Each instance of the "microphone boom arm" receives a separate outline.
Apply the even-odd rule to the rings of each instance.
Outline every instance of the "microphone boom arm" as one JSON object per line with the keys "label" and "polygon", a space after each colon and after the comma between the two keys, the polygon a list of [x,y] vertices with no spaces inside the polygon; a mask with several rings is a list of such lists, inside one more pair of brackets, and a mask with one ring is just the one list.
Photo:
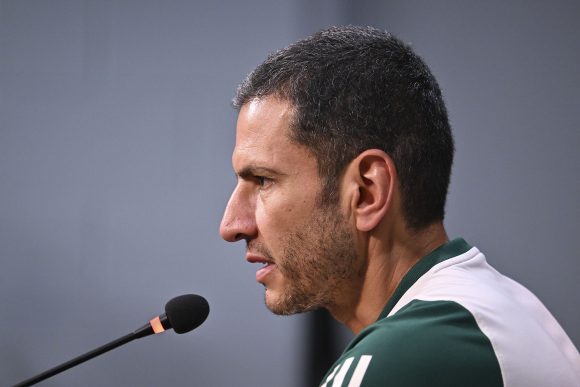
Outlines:
{"label": "microphone boom arm", "polygon": [[133,332],[108,343],[98,348],[84,354],[15,385],[12,387],[25,387],[33,385],[48,378],[84,362],[136,339],[154,334],[158,334],[172,328],[178,334],[186,333],[196,328],[205,321],[209,313],[209,306],[206,299],[196,294],[186,294],[171,299],[165,306],[165,313],[154,318],[148,323]]}
{"label": "microphone boom arm", "polygon": [[[111,350],[139,338],[145,337],[155,333],[150,323],[140,328],[135,331],[88,352],[39,374],[15,385],[12,387],[26,387],[31,386],[82,363]],[[160,317],[160,321],[166,329],[171,328],[166,316],[165,314]]]}

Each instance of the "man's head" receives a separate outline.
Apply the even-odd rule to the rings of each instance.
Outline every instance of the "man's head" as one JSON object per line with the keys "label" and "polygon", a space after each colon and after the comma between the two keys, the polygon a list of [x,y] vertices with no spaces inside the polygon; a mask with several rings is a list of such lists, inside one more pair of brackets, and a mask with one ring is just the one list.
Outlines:
{"label": "man's head", "polygon": [[290,138],[311,150],[316,158],[320,176],[323,180],[322,203],[337,202],[339,179],[347,164],[365,149],[381,149],[392,158],[398,171],[404,214],[409,228],[417,230],[443,218],[453,156],[453,141],[445,107],[438,84],[423,61],[406,45],[388,33],[374,28],[348,27],[334,27],[319,32],[270,56],[250,74],[240,86],[234,99],[234,106],[239,108],[253,99],[273,95],[290,102],[295,110]]}
{"label": "man's head", "polygon": [[294,114],[291,104],[274,96],[266,96],[260,99],[255,99],[243,105],[238,118],[235,148],[232,157],[232,163],[238,178],[238,182],[227,206],[219,232],[226,241],[234,242],[243,239],[247,242],[246,261],[264,264],[256,273],[256,280],[266,286],[265,300],[268,307],[277,314],[290,314],[308,310],[322,306],[331,307],[339,291],[352,281],[354,275],[362,270],[356,270],[356,259],[351,234],[341,215],[318,205],[322,185],[318,173],[317,163],[310,150],[290,139],[290,127]]}
{"label": "man's head", "polygon": [[325,30],[272,55],[252,72],[239,88],[233,104],[240,109],[235,148],[231,159],[239,180],[226,209],[220,230],[222,237],[228,241],[247,240],[247,261],[266,264],[256,274],[257,280],[266,286],[266,304],[274,313],[289,314],[320,307],[333,308],[342,297],[357,294],[356,287],[361,286],[367,263],[360,241],[364,233],[378,228],[388,212],[410,230],[419,230],[442,219],[453,154],[453,143],[443,102],[436,82],[423,62],[404,44],[384,32],[370,28],[344,27]]}

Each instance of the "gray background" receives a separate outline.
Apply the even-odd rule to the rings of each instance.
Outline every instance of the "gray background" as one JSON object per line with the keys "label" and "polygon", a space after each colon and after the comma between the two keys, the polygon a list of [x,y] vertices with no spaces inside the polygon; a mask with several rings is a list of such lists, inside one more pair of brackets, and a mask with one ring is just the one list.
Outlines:
{"label": "gray background", "polygon": [[262,305],[262,288],[254,282],[254,267],[243,260],[243,246],[222,243],[217,232],[221,214],[235,181],[230,165],[236,113],[228,105],[237,84],[267,54],[330,24],[366,24],[388,29],[414,46],[430,65],[443,90],[455,134],[457,151],[446,221],[451,236],[462,236],[486,252],[491,263],[535,292],[560,321],[578,347],[580,341],[579,182],[580,110],[580,3],[576,1],[335,1],[144,1],[0,1],[0,386],[17,382],[137,328],[159,312],[170,297],[189,292],[205,295],[213,308],[207,322],[195,332],[181,337],[170,333],[134,342],[52,379],[45,386],[162,386],[293,386],[302,385],[305,316],[282,318],[270,315]]}

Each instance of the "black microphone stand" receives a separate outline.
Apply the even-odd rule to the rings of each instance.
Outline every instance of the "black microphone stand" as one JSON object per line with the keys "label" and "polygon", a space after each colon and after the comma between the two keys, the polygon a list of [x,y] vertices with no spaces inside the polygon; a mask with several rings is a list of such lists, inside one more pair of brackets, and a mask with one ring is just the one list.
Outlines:
{"label": "black microphone stand", "polygon": [[[147,324],[135,331],[95,349],[57,366],[19,383],[12,387],[24,387],[31,386],[62,372],[77,365],[87,361],[95,357],[136,339],[148,336],[154,333],[153,329],[150,324]],[[167,324],[167,319],[165,315],[159,317],[161,322]]]}

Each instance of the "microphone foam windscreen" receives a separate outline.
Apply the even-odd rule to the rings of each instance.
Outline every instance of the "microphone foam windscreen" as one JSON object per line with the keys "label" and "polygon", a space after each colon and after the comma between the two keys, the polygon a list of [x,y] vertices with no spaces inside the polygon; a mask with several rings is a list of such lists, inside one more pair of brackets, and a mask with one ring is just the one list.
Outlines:
{"label": "microphone foam windscreen", "polygon": [[206,319],[209,313],[209,305],[205,298],[198,295],[190,294],[175,297],[166,303],[165,308],[166,315],[172,327],[176,333],[180,334],[188,332],[200,326]]}

